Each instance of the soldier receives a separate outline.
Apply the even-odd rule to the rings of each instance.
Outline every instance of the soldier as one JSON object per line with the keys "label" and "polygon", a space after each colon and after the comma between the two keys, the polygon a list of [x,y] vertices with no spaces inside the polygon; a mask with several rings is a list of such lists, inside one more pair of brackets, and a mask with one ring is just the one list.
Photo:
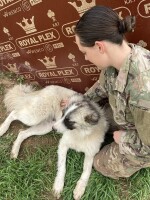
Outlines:
{"label": "soldier", "polygon": [[113,133],[114,142],[103,147],[95,157],[94,164],[95,169],[104,175],[116,179],[120,177],[129,177],[142,168],[150,167],[150,52],[142,47],[127,42],[124,35],[127,32],[133,31],[135,26],[135,16],[129,16],[123,19],[120,19],[116,12],[111,9],[112,8],[101,6],[95,6],[89,10],[81,17],[76,26],[75,31],[75,37],[79,50],[85,55],[85,59],[88,60],[97,66],[101,71],[99,80],[89,89],[85,95],[96,101],[100,100],[102,98],[107,97],[110,105],[112,109],[115,122],[121,127],[120,130]]}

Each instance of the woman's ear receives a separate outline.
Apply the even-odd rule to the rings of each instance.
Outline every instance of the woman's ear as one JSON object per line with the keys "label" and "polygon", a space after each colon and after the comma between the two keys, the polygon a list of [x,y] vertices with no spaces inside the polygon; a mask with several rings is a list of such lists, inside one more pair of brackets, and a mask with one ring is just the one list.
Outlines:
{"label": "woman's ear", "polygon": [[102,41],[96,41],[95,44],[99,49],[100,53],[103,53],[101,54],[105,53],[105,43]]}

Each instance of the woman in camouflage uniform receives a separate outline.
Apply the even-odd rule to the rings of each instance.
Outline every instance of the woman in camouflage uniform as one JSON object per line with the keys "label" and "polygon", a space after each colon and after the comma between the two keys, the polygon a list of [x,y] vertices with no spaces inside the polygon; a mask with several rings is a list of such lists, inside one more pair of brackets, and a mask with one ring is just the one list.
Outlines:
{"label": "woman in camouflage uniform", "polygon": [[135,22],[135,17],[129,16],[121,20],[117,14],[110,8],[102,6],[95,6],[86,12],[81,18],[77,24],[75,30],[75,38],[80,51],[85,55],[85,59],[88,60],[97,66],[101,70],[100,78],[86,94],[88,96],[96,101],[100,100],[101,98],[108,97],[109,103],[112,109],[115,122],[121,127],[120,130],[113,132],[114,142],[102,148],[99,153],[95,156],[94,163],[95,169],[104,175],[116,179],[120,177],[128,177],[142,168],[150,167],[150,52],[142,47],[133,44],[129,44],[125,39],[124,34],[134,30]]}

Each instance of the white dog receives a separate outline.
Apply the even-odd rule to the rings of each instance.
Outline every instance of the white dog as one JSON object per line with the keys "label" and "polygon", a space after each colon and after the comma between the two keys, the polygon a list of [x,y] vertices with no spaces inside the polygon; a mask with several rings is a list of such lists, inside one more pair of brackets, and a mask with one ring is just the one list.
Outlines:
{"label": "white dog", "polygon": [[[108,129],[108,124],[103,111],[97,104],[87,99],[82,95],[77,93],[76,92],[66,88],[58,86],[48,86],[43,89],[36,91],[30,86],[24,85],[16,85],[6,93],[4,100],[5,105],[7,109],[10,113],[9,115],[0,127],[0,136],[2,136],[8,129],[12,121],[18,120],[27,125],[31,127],[26,130],[20,132],[13,146],[11,153],[11,158],[17,158],[19,151],[21,143],[27,138],[33,135],[43,135],[51,131],[52,129],[57,131],[63,133],[63,135],[59,142],[58,153],[58,170],[53,189],[55,196],[59,198],[63,189],[64,184],[64,180],[66,169],[66,158],[67,152],[69,148],[86,153],[84,161],[83,172],[74,190],[74,199],[79,200],[84,193],[92,169],[93,159],[95,155],[99,150],[104,140],[104,136]],[[62,115],[62,109],[59,102],[64,99],[68,99],[68,104]]]}
{"label": "white dog", "polygon": [[74,199],[79,200],[83,195],[91,173],[94,155],[98,152],[100,148],[102,143],[103,143],[105,134],[108,129],[108,124],[104,115],[104,111],[95,103],[85,99],[83,95],[76,94],[71,97],[69,101],[69,104],[63,114],[62,118],[53,125],[53,129],[59,132],[64,133],[59,143],[58,152],[58,169],[53,188],[54,195],[59,198],[63,189],[64,185],[64,180],[66,169],[66,158],[67,152],[69,148],[85,153],[85,157],[84,161],[83,172],[79,180],[78,181],[73,193],[74,193]]}
{"label": "white dog", "polygon": [[21,143],[27,138],[33,135],[43,135],[51,131],[52,130],[52,126],[54,122],[61,118],[62,114],[62,108],[60,107],[60,103],[62,99],[65,99],[71,97],[75,92],[69,89],[59,86],[53,86],[53,85],[45,87],[46,88],[36,91],[34,90],[32,86],[22,85],[16,85],[7,92],[4,99],[4,102],[7,109],[10,113],[6,120],[1,124],[0,129],[0,136],[2,136],[8,129],[12,121],[17,120],[18,120],[27,125],[31,127],[26,130],[22,131],[20,131],[16,140],[14,143],[11,153],[11,157],[13,158],[17,158],[19,151]]}

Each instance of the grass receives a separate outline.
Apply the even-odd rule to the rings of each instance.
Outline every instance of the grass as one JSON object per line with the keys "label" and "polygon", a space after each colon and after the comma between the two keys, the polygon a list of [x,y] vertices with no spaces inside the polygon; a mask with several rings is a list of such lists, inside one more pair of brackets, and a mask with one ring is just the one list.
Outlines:
{"label": "grass", "polygon": [[129,191],[129,198],[126,200],[130,199],[129,200],[135,199],[133,200],[150,200],[150,168],[145,168],[147,169],[143,169],[138,172],[130,178],[128,182],[130,190]]}
{"label": "grass", "polygon": [[[119,189],[116,181],[105,177],[101,175],[97,172],[93,170],[92,174],[89,181],[88,186],[84,195],[81,200],[118,200],[118,195]],[[73,195],[73,190],[75,187],[76,183],[80,176],[82,172],[83,163],[84,155],[81,153],[75,153],[75,152],[70,150],[68,154],[67,165],[66,184],[64,189],[63,194],[65,200],[72,200],[73,198],[72,193]]]}
{"label": "grass", "polygon": [[[0,156],[1,154],[0,163],[0,200],[53,200],[55,199],[52,195],[51,191],[54,180],[56,174],[57,152],[57,146],[38,148],[33,152],[28,149],[24,148],[17,160],[11,160],[9,156],[13,141],[15,136],[7,134],[1,138],[0,143]],[[147,168],[142,170],[134,175],[130,178],[126,179],[120,179],[119,181],[108,178],[101,175],[93,169],[87,188],[82,200],[150,200],[150,169]],[[69,150],[67,158],[67,171],[65,179],[65,185],[62,196],[62,200],[73,200],[73,191],[77,181],[82,173],[82,170],[84,155],[83,153],[77,153],[73,150]]]}
{"label": "grass", "polygon": [[8,78],[11,80],[12,79],[16,79],[17,81],[16,77],[17,79],[17,75],[15,73],[7,71],[0,71],[0,78],[2,79],[7,77]]}
{"label": "grass", "polygon": [[54,163],[56,163],[56,147],[46,148],[43,150],[39,148],[36,149],[36,153],[32,153],[26,149],[22,152],[22,156],[16,160],[12,160],[9,158],[10,148],[12,145],[12,136],[7,137],[2,137],[0,144],[0,156],[1,154],[0,163],[0,200],[37,200],[37,199],[41,200],[44,196],[45,193],[51,191],[52,185],[54,178],[54,172],[55,170]]}

